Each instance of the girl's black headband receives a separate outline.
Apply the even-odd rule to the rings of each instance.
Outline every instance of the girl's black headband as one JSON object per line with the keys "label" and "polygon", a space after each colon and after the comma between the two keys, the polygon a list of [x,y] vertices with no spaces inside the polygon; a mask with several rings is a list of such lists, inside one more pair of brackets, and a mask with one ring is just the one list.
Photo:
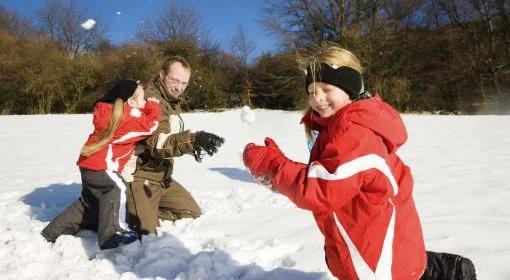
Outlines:
{"label": "girl's black headband", "polygon": [[308,93],[308,87],[314,80],[315,77],[315,82],[321,82],[329,84],[336,86],[340,88],[348,94],[351,100],[356,100],[364,93],[363,82],[362,77],[360,73],[354,69],[346,66],[338,67],[333,67],[326,63],[322,63],[315,68],[314,74],[309,66],[307,69],[306,74],[306,80],[305,89]]}

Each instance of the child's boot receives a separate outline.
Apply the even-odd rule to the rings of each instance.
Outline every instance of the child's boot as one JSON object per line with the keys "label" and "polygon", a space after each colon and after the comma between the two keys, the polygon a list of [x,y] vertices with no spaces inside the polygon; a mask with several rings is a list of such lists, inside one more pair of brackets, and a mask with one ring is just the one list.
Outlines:
{"label": "child's boot", "polygon": [[463,257],[459,255],[444,253],[439,253],[427,251],[427,267],[425,272],[421,279],[424,280],[435,280],[439,279],[450,280],[476,280],[476,271],[473,263],[470,259]]}
{"label": "child's boot", "polygon": [[139,236],[136,232],[132,231],[126,231],[128,232],[118,233],[114,234],[112,237],[105,241],[99,246],[101,250],[110,249],[115,248],[122,245],[126,245],[131,243],[135,241],[139,238]]}
{"label": "child's boot", "polygon": [[455,279],[458,280],[476,280],[476,271],[473,262],[469,259],[464,257],[458,256],[462,259],[458,262],[458,271],[456,272]]}

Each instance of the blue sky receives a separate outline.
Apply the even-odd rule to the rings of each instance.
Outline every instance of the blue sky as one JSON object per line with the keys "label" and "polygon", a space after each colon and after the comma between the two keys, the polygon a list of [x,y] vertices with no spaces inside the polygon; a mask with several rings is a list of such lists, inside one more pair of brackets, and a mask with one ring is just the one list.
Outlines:
{"label": "blue sky", "polygon": [[[264,1],[260,0],[187,0],[189,1],[179,0],[175,3],[182,4],[190,3],[197,9],[203,26],[209,29],[214,40],[220,43],[225,50],[230,50],[230,42],[235,33],[238,26],[243,25],[250,39],[255,45],[254,57],[263,52],[271,51],[277,48],[277,38],[267,35],[261,24],[255,20],[260,16]],[[158,15],[168,2],[167,0],[74,0],[88,8],[91,15],[83,15],[87,18],[97,14],[108,23],[108,31],[107,35],[110,41],[116,44],[131,40],[136,33],[140,21],[149,19]],[[35,10],[41,7],[47,1],[43,0],[1,0],[0,5],[11,11],[18,11],[21,15],[28,16]]]}

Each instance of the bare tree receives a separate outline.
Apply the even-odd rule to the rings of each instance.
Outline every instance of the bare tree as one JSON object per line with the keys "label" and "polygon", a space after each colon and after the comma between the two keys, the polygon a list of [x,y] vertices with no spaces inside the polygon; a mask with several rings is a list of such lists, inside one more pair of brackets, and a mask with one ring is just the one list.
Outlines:
{"label": "bare tree", "polygon": [[266,2],[260,21],[270,31],[277,34],[286,43],[292,46],[298,45],[309,44],[315,45],[327,40],[340,43],[344,43],[352,35],[349,33],[367,32],[375,27],[377,20],[381,15],[381,4],[386,1],[378,0],[270,0]]}
{"label": "bare tree", "polygon": [[242,102],[243,105],[251,106],[251,100],[250,96],[252,93],[252,82],[250,78],[248,62],[251,53],[255,50],[255,46],[253,42],[249,40],[248,36],[243,26],[239,25],[236,33],[232,39],[231,44],[231,49],[233,53],[237,59],[239,63],[239,69],[242,73],[243,77]]}
{"label": "bare tree", "polygon": [[497,12],[497,13],[501,19],[501,26],[503,37],[503,41],[504,43],[507,60],[510,59],[510,1],[506,0],[494,0],[494,5]]}
{"label": "bare tree", "polygon": [[73,0],[48,0],[42,8],[36,12],[36,16],[38,23],[38,27],[41,33],[48,34],[55,39],[70,56],[73,57],[79,54],[91,51],[98,47],[100,42],[104,40],[105,29],[101,21],[95,16],[97,22],[93,28],[89,29],[82,28],[81,24],[87,20],[86,15],[88,11],[86,8],[79,6]]}
{"label": "bare tree", "polygon": [[[317,44],[325,40],[327,32],[326,27],[328,19],[328,15],[333,15],[335,19],[333,28],[338,30],[342,28],[335,23],[342,24],[344,17],[340,10],[343,6],[338,7],[333,1],[328,1],[332,4],[331,7],[327,7],[327,1],[296,0],[289,0],[285,1],[279,0],[270,0],[266,2],[261,20],[268,30],[274,33],[281,38],[284,43],[293,46],[297,43],[303,42],[306,44]],[[340,8],[335,10],[334,6]]]}
{"label": "bare tree", "polygon": [[15,12],[11,12],[0,6],[0,30],[5,30],[12,34],[24,36],[28,36],[33,33],[33,29],[29,22],[21,18],[19,14]]}
{"label": "bare tree", "polygon": [[503,26],[502,31],[495,29],[495,21],[505,22],[508,18],[508,13],[504,5],[500,1],[478,0],[473,0],[468,2],[457,0],[439,0],[442,11],[447,14],[453,25],[464,31],[464,40],[461,40],[467,51],[469,51],[473,61],[472,67],[474,72],[478,73],[480,79],[481,89],[481,93],[484,103],[491,103],[489,99],[492,95],[498,99],[502,97],[502,93],[500,89],[500,73],[506,68],[510,66],[508,61],[507,50],[505,50],[505,57],[499,55],[497,42],[506,42],[505,31],[508,27]]}
{"label": "bare tree", "polygon": [[238,57],[243,65],[247,67],[249,57],[255,49],[255,44],[248,37],[248,35],[245,29],[242,25],[239,25],[233,38],[231,42],[231,49],[236,57]]}
{"label": "bare tree", "polygon": [[180,40],[198,42],[208,37],[208,32],[200,27],[200,18],[196,8],[191,5],[185,6],[177,5],[175,1],[170,1],[160,15],[154,20],[146,22],[139,26],[138,37],[144,41],[159,41],[157,42]]}

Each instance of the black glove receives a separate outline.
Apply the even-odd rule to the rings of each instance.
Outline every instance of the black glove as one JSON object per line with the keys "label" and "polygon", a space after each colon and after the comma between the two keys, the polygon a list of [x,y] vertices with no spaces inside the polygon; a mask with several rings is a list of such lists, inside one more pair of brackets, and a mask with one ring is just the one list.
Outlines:
{"label": "black glove", "polygon": [[201,162],[204,155],[207,154],[211,156],[218,151],[218,149],[224,142],[224,138],[218,136],[214,134],[202,131],[198,131],[195,136],[194,149],[193,153],[194,157],[197,162]]}

